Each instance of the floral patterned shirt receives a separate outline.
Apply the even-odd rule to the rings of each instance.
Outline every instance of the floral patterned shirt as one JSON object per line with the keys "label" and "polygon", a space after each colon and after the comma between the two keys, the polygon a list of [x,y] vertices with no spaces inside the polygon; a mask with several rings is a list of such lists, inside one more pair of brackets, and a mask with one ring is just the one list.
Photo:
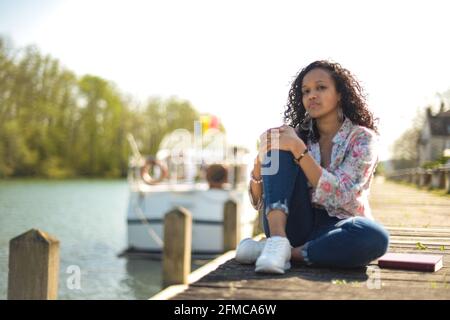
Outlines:
{"label": "floral patterned shirt", "polygon": [[[343,219],[355,216],[362,216],[373,219],[368,199],[374,172],[378,163],[378,137],[374,131],[365,127],[353,124],[350,119],[346,118],[338,131],[332,141],[332,152],[330,165],[326,168],[322,168],[322,174],[315,189],[308,181],[312,203],[327,210],[328,214]],[[307,145],[310,155],[314,158],[317,163],[321,163],[320,147],[318,142],[314,143],[308,140]],[[261,197],[257,203],[253,198],[249,186],[249,190],[251,202],[255,209],[261,210],[263,205],[263,200]]]}

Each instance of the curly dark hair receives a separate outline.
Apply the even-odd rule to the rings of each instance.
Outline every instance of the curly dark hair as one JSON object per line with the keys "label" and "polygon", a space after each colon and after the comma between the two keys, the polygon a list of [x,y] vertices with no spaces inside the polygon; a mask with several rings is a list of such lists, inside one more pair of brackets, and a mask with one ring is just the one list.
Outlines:
{"label": "curly dark hair", "polygon": [[300,135],[304,138],[310,137],[313,142],[317,142],[320,137],[315,121],[313,121],[313,132],[308,132],[303,130],[300,125],[304,119],[306,110],[302,101],[303,96],[301,88],[303,79],[308,72],[314,69],[319,68],[328,72],[334,81],[337,92],[341,94],[341,99],[342,109],[345,117],[349,118],[354,124],[360,125],[378,132],[372,112],[368,109],[365,95],[361,86],[351,72],[344,68],[338,63],[332,62],[325,60],[322,60],[313,62],[301,70],[292,84],[289,93],[288,101],[284,115],[284,122],[289,125],[300,130]]}

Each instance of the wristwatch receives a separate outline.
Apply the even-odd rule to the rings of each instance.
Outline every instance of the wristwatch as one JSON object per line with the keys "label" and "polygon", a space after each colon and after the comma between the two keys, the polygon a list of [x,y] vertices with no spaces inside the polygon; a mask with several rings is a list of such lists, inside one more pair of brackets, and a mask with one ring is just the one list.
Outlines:
{"label": "wristwatch", "polygon": [[293,161],[299,165],[301,164],[299,163],[302,158],[308,153],[308,149],[307,147],[301,155],[300,153],[300,156]]}

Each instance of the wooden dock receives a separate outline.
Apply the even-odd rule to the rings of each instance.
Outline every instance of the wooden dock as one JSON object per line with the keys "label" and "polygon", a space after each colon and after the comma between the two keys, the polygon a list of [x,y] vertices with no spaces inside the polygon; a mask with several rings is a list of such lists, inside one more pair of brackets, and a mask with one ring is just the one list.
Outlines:
{"label": "wooden dock", "polygon": [[209,266],[206,275],[197,278],[186,285],[174,290],[170,288],[155,297],[157,299],[186,300],[197,299],[201,300],[212,299],[352,299],[450,299],[450,196],[441,196],[413,187],[387,181],[378,176],[374,181],[370,200],[375,218],[386,226],[391,235],[389,252],[426,253],[444,255],[444,267],[435,273],[385,269],[378,268],[377,261],[373,261],[368,267],[357,269],[335,269],[311,267],[303,265],[294,265],[285,275],[256,274],[253,266],[238,264],[234,259],[234,251],[230,251]]}

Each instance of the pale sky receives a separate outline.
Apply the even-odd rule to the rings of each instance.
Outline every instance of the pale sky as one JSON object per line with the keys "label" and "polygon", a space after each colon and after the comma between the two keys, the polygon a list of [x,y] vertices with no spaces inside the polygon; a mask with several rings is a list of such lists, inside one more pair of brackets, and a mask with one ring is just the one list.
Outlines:
{"label": "pale sky", "polygon": [[366,91],[370,108],[380,120],[381,161],[389,158],[389,145],[410,125],[417,109],[437,101],[435,93],[450,89],[450,23],[450,7],[447,1],[243,1],[211,1],[65,0],[0,0],[0,34],[8,36],[16,48],[35,43],[43,54],[49,54],[61,61],[64,66],[80,75],[91,73],[112,81],[124,92],[144,101],[150,96],[174,96],[188,100],[201,112],[213,113],[221,119],[228,132],[229,142],[244,145],[254,149],[256,139],[267,128],[280,125],[290,85],[298,71],[314,60],[331,59],[339,63],[356,75]]}

